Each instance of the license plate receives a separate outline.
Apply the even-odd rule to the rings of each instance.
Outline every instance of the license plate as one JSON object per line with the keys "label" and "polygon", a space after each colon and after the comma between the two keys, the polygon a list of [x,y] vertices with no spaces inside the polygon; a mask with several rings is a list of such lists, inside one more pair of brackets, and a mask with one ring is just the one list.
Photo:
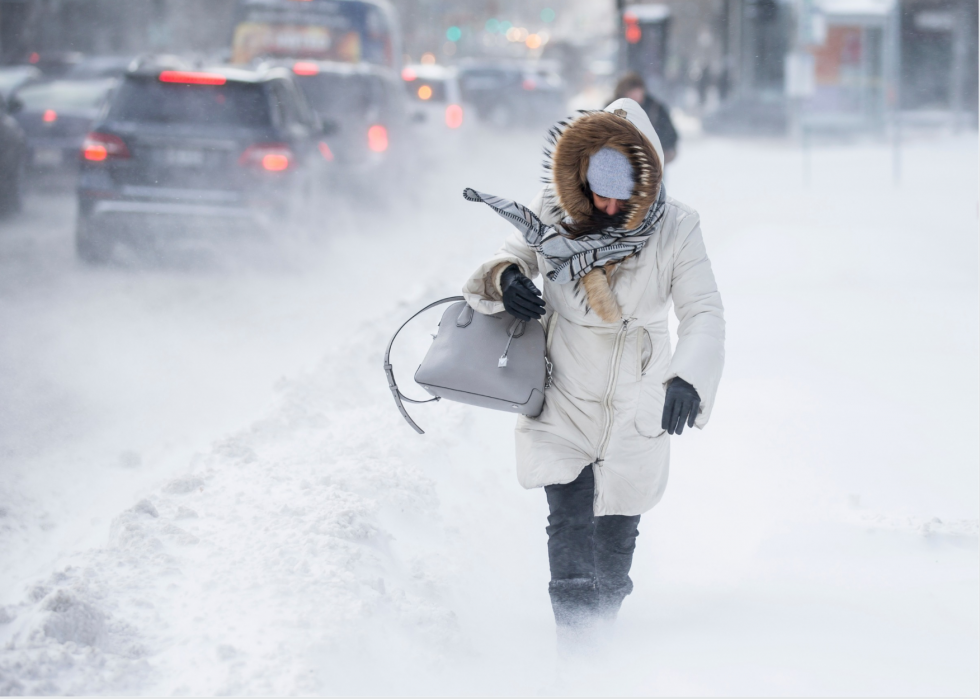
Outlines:
{"label": "license plate", "polygon": [[39,148],[34,150],[33,159],[33,164],[45,166],[60,165],[63,160],[63,153],[61,149],[55,148]]}
{"label": "license plate", "polygon": [[180,167],[192,167],[204,165],[205,155],[204,150],[196,149],[169,149],[164,152],[164,156],[163,160],[166,165]]}

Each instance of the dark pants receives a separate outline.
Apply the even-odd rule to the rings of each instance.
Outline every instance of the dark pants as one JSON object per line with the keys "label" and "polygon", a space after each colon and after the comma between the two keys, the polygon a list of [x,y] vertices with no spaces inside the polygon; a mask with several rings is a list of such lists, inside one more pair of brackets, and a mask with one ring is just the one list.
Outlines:
{"label": "dark pants", "polygon": [[615,618],[624,598],[633,590],[629,575],[640,516],[611,515],[597,517],[592,513],[595,483],[592,465],[586,467],[576,479],[570,483],[545,487],[549,507],[548,546],[551,575],[549,590],[558,627],[589,625],[599,618]]}

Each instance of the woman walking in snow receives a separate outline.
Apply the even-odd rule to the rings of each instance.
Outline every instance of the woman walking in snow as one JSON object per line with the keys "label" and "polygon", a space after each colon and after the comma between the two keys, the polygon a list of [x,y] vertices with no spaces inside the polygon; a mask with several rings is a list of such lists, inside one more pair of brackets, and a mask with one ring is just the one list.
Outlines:
{"label": "woman walking in snow", "polygon": [[[526,488],[544,487],[550,510],[547,529],[551,579],[549,590],[561,640],[585,637],[598,621],[613,619],[632,588],[629,572],[641,515],[661,499],[668,479],[669,436],[707,424],[722,371],[725,327],[722,304],[702,239],[697,212],[667,196],[662,185],[664,153],[646,112],[632,99],[618,99],[602,111],[586,112],[571,122],[562,122],[551,131],[550,181],[528,207],[467,189],[466,198],[487,203],[517,228],[494,257],[482,264],[464,285],[464,297],[475,310],[488,314],[505,311],[522,320],[543,319],[554,376],[542,412],[537,418],[520,417],[515,431],[519,482]],[[679,322],[677,347],[672,357],[666,316],[672,300]],[[542,291],[531,282],[542,273]]]}

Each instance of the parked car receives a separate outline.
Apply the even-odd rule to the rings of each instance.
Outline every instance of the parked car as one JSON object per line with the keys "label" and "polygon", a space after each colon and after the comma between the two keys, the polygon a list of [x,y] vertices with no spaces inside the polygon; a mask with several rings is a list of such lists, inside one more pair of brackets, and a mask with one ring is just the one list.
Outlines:
{"label": "parked car", "polygon": [[77,80],[59,79],[29,84],[14,92],[10,99],[10,108],[27,137],[29,167],[36,169],[64,168],[73,169],[77,166],[79,149],[109,92],[116,84],[116,79]]}
{"label": "parked car", "polygon": [[118,243],[153,249],[162,238],[213,236],[223,233],[239,236],[258,229],[274,234],[282,232],[303,213],[326,161],[319,147],[323,132],[319,121],[288,72],[284,69],[250,70],[221,67],[186,70],[148,64],[127,73],[82,145],[78,186],[77,251],[80,258],[95,263],[107,260]]}
{"label": "parked car", "polygon": [[567,101],[566,86],[557,70],[543,63],[524,64],[522,75],[521,91],[524,98],[524,112],[529,124],[542,123],[550,123],[567,115]]}
{"label": "parked car", "polygon": [[37,67],[29,65],[17,65],[13,66],[6,66],[0,67],[0,98],[7,100],[13,92],[26,84],[40,80],[42,76],[41,72]]}
{"label": "parked car", "polygon": [[383,66],[364,63],[346,63],[302,60],[277,63],[290,69],[310,104],[330,132],[324,143],[336,164],[339,173],[373,179],[389,175],[396,178],[411,161],[414,141],[407,109],[407,102],[399,76]]}
{"label": "parked car", "polygon": [[8,114],[5,100],[0,97],[0,215],[14,213],[19,210],[21,206],[24,171],[26,160],[26,139],[22,129],[14,118]]}
{"label": "parked car", "polygon": [[460,129],[467,123],[456,68],[427,64],[405,65],[401,74],[406,91],[411,101],[410,110],[415,114],[415,118],[424,122],[437,132],[454,131]]}
{"label": "parked car", "polygon": [[552,121],[564,115],[565,109],[564,87],[558,73],[545,65],[479,61],[463,62],[459,70],[460,88],[464,102],[472,107],[480,120],[494,126],[502,128],[516,125],[535,126]]}
{"label": "parked car", "polygon": [[34,51],[24,56],[25,63],[37,67],[46,78],[52,79],[61,77],[75,65],[81,62],[85,57],[83,53],[76,51]]}

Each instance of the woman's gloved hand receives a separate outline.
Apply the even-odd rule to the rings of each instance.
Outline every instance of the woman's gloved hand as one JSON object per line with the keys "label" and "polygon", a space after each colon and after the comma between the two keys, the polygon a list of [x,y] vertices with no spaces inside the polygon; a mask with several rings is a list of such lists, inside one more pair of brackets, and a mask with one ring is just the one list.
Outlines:
{"label": "woman's gloved hand", "polygon": [[693,386],[679,377],[674,377],[668,385],[662,419],[662,428],[672,435],[682,433],[686,422],[689,427],[693,427],[698,414],[701,400],[697,392]]}
{"label": "woman's gloved hand", "polygon": [[521,272],[517,265],[511,265],[501,273],[500,284],[502,295],[502,300],[506,311],[516,318],[525,321],[539,318],[544,315],[545,305],[541,297],[541,291],[525,276]]}

